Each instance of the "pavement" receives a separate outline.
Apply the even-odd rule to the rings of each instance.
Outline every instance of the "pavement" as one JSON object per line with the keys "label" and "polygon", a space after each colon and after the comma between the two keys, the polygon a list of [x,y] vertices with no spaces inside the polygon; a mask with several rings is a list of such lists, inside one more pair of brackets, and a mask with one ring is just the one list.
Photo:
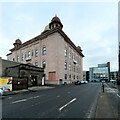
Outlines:
{"label": "pavement", "polygon": [[99,95],[97,105],[95,118],[116,118],[116,114],[115,114],[113,109],[112,108],[111,104],[107,95],[107,93],[101,93],[103,92],[99,93]]}
{"label": "pavement", "polygon": [[28,89],[25,89],[12,91],[8,92],[10,91],[4,93],[3,96],[11,95],[19,93],[28,92],[32,92],[45,90],[55,88],[55,86],[37,86],[33,87],[28,87]]}
{"label": "pavement", "polygon": [[[105,84],[105,92],[103,93],[101,89],[101,93],[100,91],[99,95],[97,102],[97,106],[96,109],[95,118],[113,118],[117,120],[119,115],[118,114],[119,111],[118,108],[119,110],[118,105],[120,104],[118,104],[120,100],[119,99],[118,97],[116,102],[114,95],[118,93],[117,90],[120,86],[115,85],[110,83],[106,83],[108,84]],[[112,97],[114,97],[113,101],[112,98]],[[113,106],[117,106],[116,108]]]}

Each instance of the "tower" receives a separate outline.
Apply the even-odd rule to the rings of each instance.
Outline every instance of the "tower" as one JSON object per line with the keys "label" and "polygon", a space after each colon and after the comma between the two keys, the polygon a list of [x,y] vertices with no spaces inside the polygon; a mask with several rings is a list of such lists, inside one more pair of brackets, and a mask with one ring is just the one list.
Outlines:
{"label": "tower", "polygon": [[55,15],[56,16],[52,18],[51,23],[49,23],[49,28],[52,29],[58,28],[62,29],[63,27],[63,26],[59,18]]}

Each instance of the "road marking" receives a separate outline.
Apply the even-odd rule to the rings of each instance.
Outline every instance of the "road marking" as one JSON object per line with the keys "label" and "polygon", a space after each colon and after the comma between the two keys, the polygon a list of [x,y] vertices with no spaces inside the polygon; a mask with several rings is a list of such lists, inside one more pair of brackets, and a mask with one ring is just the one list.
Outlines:
{"label": "road marking", "polygon": [[9,99],[13,98],[11,97],[7,98]]}
{"label": "road marking", "polygon": [[61,97],[59,95],[56,97]]}
{"label": "road marking", "polygon": [[73,99],[69,102],[63,106],[59,108],[59,112],[60,111],[67,106],[76,100],[78,98],[75,98]]}
{"label": "road marking", "polygon": [[71,92],[68,92],[69,95]]}
{"label": "road marking", "polygon": [[120,97],[118,94],[116,95],[119,97]]}
{"label": "road marking", "polygon": [[27,99],[23,99],[21,100],[20,100],[12,102],[12,104],[23,102],[27,101]]}
{"label": "road marking", "polygon": [[32,97],[35,98],[41,97],[39,96],[34,96],[36,97]]}

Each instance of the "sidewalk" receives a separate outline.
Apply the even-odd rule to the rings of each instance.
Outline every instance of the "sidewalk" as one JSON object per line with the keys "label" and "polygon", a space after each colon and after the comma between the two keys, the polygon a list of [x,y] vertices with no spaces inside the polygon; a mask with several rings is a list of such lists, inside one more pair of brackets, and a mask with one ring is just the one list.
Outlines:
{"label": "sidewalk", "polygon": [[4,96],[16,94],[26,92],[32,92],[44,90],[55,88],[56,87],[50,86],[36,86],[34,87],[28,87],[28,89],[17,90],[8,92],[6,92],[2,95]]}
{"label": "sidewalk", "polygon": [[99,93],[99,97],[98,98],[96,111],[95,118],[117,118],[117,117],[114,112],[112,108],[112,106],[107,95],[107,93],[101,93],[103,92]]}

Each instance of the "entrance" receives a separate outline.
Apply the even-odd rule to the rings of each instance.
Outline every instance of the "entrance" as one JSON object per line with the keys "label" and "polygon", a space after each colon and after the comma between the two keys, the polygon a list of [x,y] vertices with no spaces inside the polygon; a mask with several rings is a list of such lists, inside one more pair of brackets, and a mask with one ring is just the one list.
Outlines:
{"label": "entrance", "polygon": [[32,80],[32,86],[37,86],[37,76],[31,76]]}

